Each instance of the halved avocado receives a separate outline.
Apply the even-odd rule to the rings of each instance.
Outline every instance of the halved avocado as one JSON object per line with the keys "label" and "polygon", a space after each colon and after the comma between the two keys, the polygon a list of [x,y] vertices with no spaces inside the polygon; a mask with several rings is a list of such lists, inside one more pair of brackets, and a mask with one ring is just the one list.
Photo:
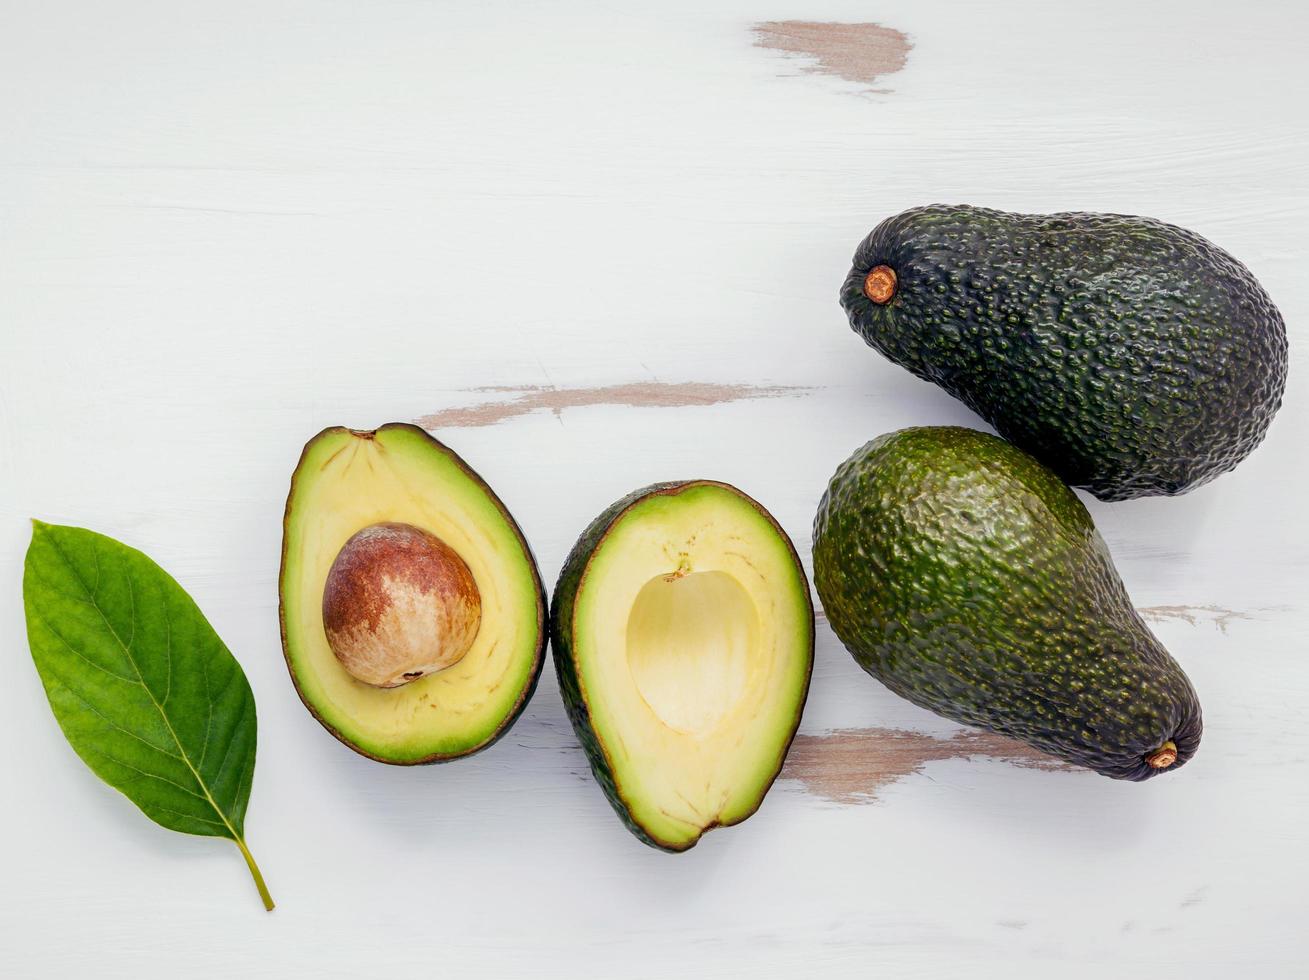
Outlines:
{"label": "halved avocado", "polygon": [[669,851],[686,851],[709,829],[739,823],[754,813],[777,775],[798,726],[809,685],[813,659],[814,617],[808,582],[789,538],[764,507],[730,485],[709,481],[656,484],[628,495],[603,512],[583,533],[567,559],[555,591],[552,609],[552,644],[563,697],[594,774],[621,820],[644,843]]}
{"label": "halved avocado", "polygon": [[[453,451],[414,425],[391,423],[371,432],[329,427],[308,442],[293,476],[285,514],[280,589],[283,648],[290,673],[304,705],[332,734],[357,752],[382,762],[406,765],[450,760],[484,749],[505,733],[524,708],[540,676],[546,639],[544,592],[536,562],[519,527],[487,484]],[[391,657],[415,659],[414,670],[384,668]]]}

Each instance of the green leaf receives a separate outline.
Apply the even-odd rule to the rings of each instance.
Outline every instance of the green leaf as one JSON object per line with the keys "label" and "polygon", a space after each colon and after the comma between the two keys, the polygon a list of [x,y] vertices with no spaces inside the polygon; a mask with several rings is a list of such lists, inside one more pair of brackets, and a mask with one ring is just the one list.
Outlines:
{"label": "green leaf", "polygon": [[29,646],[55,717],[74,750],[95,773],[134,802],[149,818],[176,832],[232,839],[241,850],[267,909],[274,904],[244,840],[244,819],[253,777],[256,749],[256,714],[253,696],[243,671],[189,595],[167,573],[143,553],[89,530],[36,522],[26,558],[23,587]]}

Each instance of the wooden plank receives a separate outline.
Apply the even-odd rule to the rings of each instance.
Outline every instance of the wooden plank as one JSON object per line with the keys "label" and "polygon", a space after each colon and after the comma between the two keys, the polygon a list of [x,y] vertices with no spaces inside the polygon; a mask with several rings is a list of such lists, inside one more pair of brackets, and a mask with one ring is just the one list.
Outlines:
{"label": "wooden plank", "polygon": [[[0,536],[10,560],[0,603],[12,663],[0,697],[8,794],[0,828],[11,843],[0,898],[0,975],[19,977],[569,976],[624,977],[959,976],[1296,976],[1306,963],[1309,666],[1303,657],[1309,536],[1300,377],[1309,304],[1302,236],[1309,219],[1309,132],[1303,6],[1164,2],[849,5],[817,2],[635,5],[334,4],[241,0],[197,10],[126,1],[10,5],[0,35],[0,336]],[[655,480],[705,476],[735,482],[775,513],[808,565],[813,511],[833,468],[867,438],[908,424],[980,424],[967,409],[865,349],[847,327],[835,297],[856,243],[882,216],[939,199],[1028,211],[1099,210],[1149,214],[1195,228],[1245,260],[1279,303],[1292,333],[1292,390],[1266,444],[1234,473],[1180,499],[1090,505],[1139,608],[1194,679],[1206,712],[1205,744],[1182,773],[1135,786],[1063,769],[1012,743],[960,729],[897,698],[865,676],[820,622],[815,678],[796,750],[758,815],[675,858],[637,845],[592,782],[549,672],[519,725],[488,753],[412,772],[372,764],[336,744],[302,709],[286,676],[277,636],[275,581],[286,484],[302,442],[323,426],[421,419],[478,468],[520,520],[551,582],[578,532],[612,499]],[[19,581],[30,516],[88,525],[144,548],[187,585],[246,668],[260,706],[260,756],[247,829],[280,907],[264,916],[233,853],[157,830],[83,770],[61,739],[24,653]]]}

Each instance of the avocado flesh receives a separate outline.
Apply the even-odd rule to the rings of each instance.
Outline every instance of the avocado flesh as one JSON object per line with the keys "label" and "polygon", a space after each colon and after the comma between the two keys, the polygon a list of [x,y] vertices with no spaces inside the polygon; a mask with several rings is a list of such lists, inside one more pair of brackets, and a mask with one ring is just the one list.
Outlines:
{"label": "avocado flesh", "polygon": [[[486,747],[504,732],[523,709],[540,674],[545,644],[545,598],[534,559],[515,522],[489,488],[457,455],[416,426],[391,423],[371,433],[330,427],[307,444],[294,476],[286,510],[280,591],[284,650],[291,675],[304,703],[329,731],[356,751],[386,763],[411,764],[456,758]],[[352,678],[332,652],[323,627],[323,591],[331,565],[348,539],[363,528],[384,523],[408,524],[427,530],[455,550],[471,571],[481,598],[481,625],[469,651],[454,665],[397,688],[378,688]]]}
{"label": "avocado flesh", "polygon": [[1191,231],[1148,218],[1084,213],[1025,215],[967,206],[936,205],[911,209],[885,220],[859,245],[839,296],[854,331],[883,355],[964,402],[1007,438],[1051,467],[1064,481],[1106,500],[1184,493],[1235,467],[1259,445],[1281,403],[1287,375],[1287,337],[1282,315],[1249,270],[1225,251]]}
{"label": "avocado flesh", "polygon": [[1018,738],[1050,754],[1115,778],[1141,780],[1178,768],[1195,753],[1202,731],[1200,704],[1188,678],[1136,613],[1102,540],[1080,500],[1048,469],[1004,440],[968,429],[929,426],[890,433],[868,443],[839,467],[818,509],[814,534],[814,581],[833,629],[859,665],[899,695],[948,718]]}
{"label": "avocado flesh", "polygon": [[739,823],[755,811],[774,780],[797,727],[807,692],[813,653],[813,612],[806,578],[787,536],[758,504],[728,485],[700,481],[651,486],[622,499],[603,513],[581,536],[563,568],[552,608],[554,658],[568,711],[597,779],[620,817],[640,840],[664,850],[681,851],[693,846],[707,829]]}

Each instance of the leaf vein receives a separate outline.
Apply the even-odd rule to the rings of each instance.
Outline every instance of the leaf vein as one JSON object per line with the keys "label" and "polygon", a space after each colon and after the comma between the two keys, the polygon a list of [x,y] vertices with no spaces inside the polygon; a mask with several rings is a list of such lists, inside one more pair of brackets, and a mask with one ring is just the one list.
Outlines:
{"label": "leaf vein", "polygon": [[105,715],[91,702],[70,685],[61,680],[55,679],[62,689],[66,691],[83,704],[89,710],[112,728],[140,742],[161,755],[180,761],[184,761],[182,756],[172,753],[124,727]]}
{"label": "leaf vein", "polygon": [[153,809],[178,815],[187,819],[225,829],[229,829],[225,823],[214,819],[191,814],[152,802],[150,805]]}
{"label": "leaf vein", "polygon": [[172,664],[171,631],[171,614],[169,605],[165,600],[162,604],[165,628],[165,657],[167,670],[165,692],[160,707],[167,704],[171,694]]}
{"label": "leaf vein", "polygon": [[248,699],[243,699],[241,705],[240,712],[233,727],[234,729],[232,736],[228,739],[224,754],[217,768],[216,772],[220,774],[225,770],[232,748],[238,740],[237,733],[240,729],[240,725],[243,721],[245,717],[247,705],[251,703]]}
{"label": "leaf vein", "polygon": [[207,658],[201,657],[200,661],[204,683],[206,708],[206,722],[205,731],[200,758],[197,764],[197,769],[202,771],[208,751],[213,713],[213,700],[210,690],[208,663]]}
{"label": "leaf vein", "polygon": [[90,751],[108,760],[113,763],[138,773],[142,776],[156,780],[173,786],[184,793],[206,803],[206,797],[168,777],[142,769],[98,748],[91,748]]}
{"label": "leaf vein", "polygon": [[[129,618],[131,633],[124,647],[130,659],[132,659],[135,667],[135,661],[131,653],[135,640],[137,622],[135,602],[135,590],[130,569],[124,577],[128,592],[130,612]],[[102,617],[108,622],[107,617],[101,610]],[[143,674],[141,682],[145,683]],[[137,666],[138,674],[142,673]]]}
{"label": "leaf vein", "polygon": [[36,617],[47,630],[54,637],[71,653],[79,659],[96,669],[120,681],[135,685],[144,686],[139,679],[117,673],[99,664],[87,657],[69,643],[65,637],[57,631],[48,619],[39,611],[34,608],[33,612]]}

